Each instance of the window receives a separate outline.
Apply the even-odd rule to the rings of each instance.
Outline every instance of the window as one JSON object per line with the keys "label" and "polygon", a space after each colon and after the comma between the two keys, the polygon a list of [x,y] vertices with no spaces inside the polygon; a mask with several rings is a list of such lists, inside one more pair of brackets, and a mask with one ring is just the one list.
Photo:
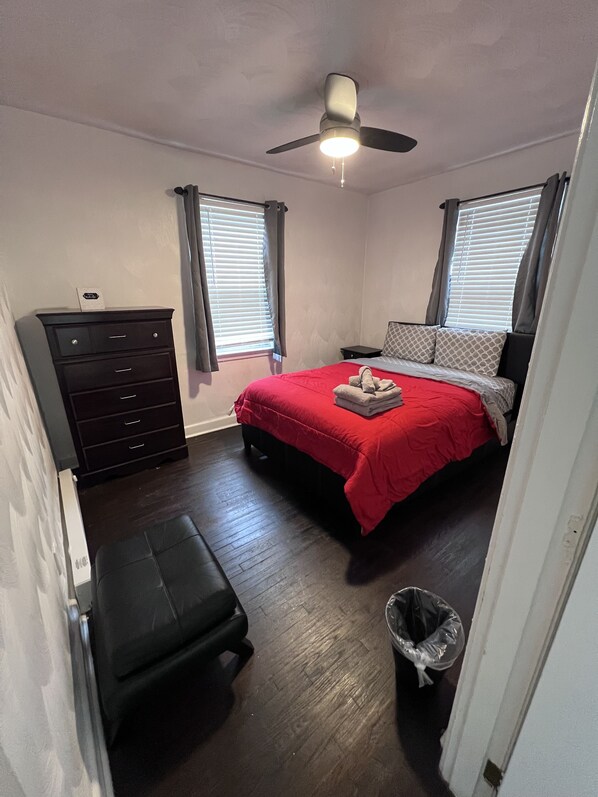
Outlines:
{"label": "window", "polygon": [[449,303],[446,326],[511,331],[513,293],[519,265],[532,233],[537,213],[542,186],[539,187],[460,204],[454,251],[450,266],[449,285]]}
{"label": "window", "polygon": [[218,356],[273,349],[273,329],[266,291],[263,248],[264,236],[264,208],[260,206],[200,197],[200,216],[211,311]]}

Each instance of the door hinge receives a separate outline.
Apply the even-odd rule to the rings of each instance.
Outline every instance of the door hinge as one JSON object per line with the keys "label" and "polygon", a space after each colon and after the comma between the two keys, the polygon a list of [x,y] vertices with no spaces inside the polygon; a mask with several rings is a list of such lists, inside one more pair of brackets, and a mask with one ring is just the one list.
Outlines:
{"label": "door hinge", "polygon": [[563,539],[563,546],[565,550],[565,564],[570,565],[573,561],[578,543],[580,539],[584,520],[581,516],[572,515],[569,519],[566,532]]}
{"label": "door hinge", "polygon": [[504,772],[494,763],[489,758],[486,762],[485,768],[483,774],[484,779],[495,789],[499,787],[503,778]]}

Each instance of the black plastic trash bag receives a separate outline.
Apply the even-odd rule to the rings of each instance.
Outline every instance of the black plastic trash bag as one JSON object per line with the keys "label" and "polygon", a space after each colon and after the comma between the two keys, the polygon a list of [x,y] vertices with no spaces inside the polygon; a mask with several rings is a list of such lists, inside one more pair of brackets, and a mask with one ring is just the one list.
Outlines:
{"label": "black plastic trash bag", "polygon": [[462,623],[459,616],[451,606],[438,596],[426,590],[414,587],[407,587],[392,595],[387,604],[385,614],[391,641],[398,653],[413,663],[417,671],[419,687],[434,683],[425,670],[428,668],[439,671],[449,669],[462,652],[465,642]]}

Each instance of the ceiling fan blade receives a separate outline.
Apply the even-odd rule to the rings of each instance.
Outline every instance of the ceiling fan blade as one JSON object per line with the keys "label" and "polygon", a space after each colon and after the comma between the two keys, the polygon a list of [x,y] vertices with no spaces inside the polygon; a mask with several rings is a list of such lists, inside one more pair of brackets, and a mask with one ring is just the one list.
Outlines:
{"label": "ceiling fan blade", "polygon": [[362,126],[360,132],[360,141],[362,146],[383,150],[397,152],[407,152],[413,149],[417,144],[416,140],[405,135],[391,131],[377,128]]}
{"label": "ceiling fan blade", "polygon": [[266,154],[277,154],[301,147],[316,142],[320,140],[320,134],[314,134],[276,147],[267,151]]}
{"label": "ceiling fan blade", "polygon": [[332,73],[327,76],[324,89],[325,97],[325,109],[329,120],[350,124],[354,120],[357,108],[357,97],[358,85],[353,79],[345,75]]}

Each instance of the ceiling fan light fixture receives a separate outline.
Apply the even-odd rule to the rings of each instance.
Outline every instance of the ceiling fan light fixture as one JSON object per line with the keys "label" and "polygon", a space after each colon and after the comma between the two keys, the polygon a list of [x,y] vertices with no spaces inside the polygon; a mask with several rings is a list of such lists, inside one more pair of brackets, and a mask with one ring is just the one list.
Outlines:
{"label": "ceiling fan light fixture", "polygon": [[359,132],[349,127],[343,127],[341,128],[332,128],[322,132],[320,138],[320,149],[322,153],[332,158],[340,159],[348,157],[356,152],[360,148]]}
{"label": "ceiling fan light fixture", "polygon": [[318,133],[298,139],[268,150],[266,154],[279,154],[318,142],[322,153],[335,160],[342,161],[353,154],[361,147],[377,150],[406,153],[418,144],[416,140],[400,133],[372,127],[362,127],[360,116],[357,110],[357,100],[358,84],[349,76],[338,73],[331,73],[326,77],[324,103],[325,111],[320,120],[320,128]]}

